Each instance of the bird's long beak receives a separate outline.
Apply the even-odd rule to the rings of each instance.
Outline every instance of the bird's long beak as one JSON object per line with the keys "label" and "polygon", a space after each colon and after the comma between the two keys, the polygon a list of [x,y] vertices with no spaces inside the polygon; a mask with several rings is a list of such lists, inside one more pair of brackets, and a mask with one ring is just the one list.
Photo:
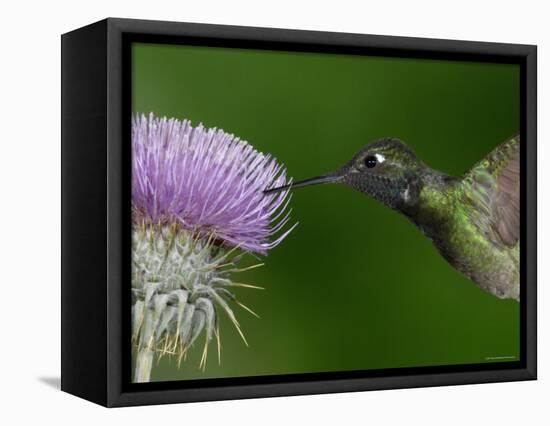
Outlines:
{"label": "bird's long beak", "polygon": [[270,194],[278,192],[285,190],[314,185],[329,183],[335,183],[341,181],[343,177],[340,173],[332,173],[325,175],[311,178],[291,183],[287,185],[282,186],[268,189],[264,190],[264,194]]}

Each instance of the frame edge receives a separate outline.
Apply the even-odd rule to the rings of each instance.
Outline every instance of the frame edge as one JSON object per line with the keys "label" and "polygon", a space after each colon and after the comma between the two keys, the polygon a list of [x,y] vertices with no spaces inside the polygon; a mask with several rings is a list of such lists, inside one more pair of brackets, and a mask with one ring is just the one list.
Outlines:
{"label": "frame edge", "polygon": [[61,158],[62,167],[61,188],[62,195],[61,234],[62,246],[61,273],[61,390],[102,405],[106,404],[106,382],[107,378],[106,357],[107,352],[106,341],[107,320],[106,311],[106,253],[105,249],[106,233],[105,183],[106,161],[105,151],[106,143],[105,131],[107,119],[106,100],[106,54],[106,20],[62,35],[61,84]]}

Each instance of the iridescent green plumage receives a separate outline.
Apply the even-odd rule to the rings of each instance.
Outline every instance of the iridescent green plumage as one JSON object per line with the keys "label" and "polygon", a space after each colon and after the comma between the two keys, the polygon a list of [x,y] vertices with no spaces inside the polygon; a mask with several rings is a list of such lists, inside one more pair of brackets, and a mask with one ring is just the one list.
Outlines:
{"label": "iridescent green plumage", "polygon": [[481,287],[498,297],[519,299],[519,137],[515,137],[499,146],[460,179],[450,181],[446,184],[427,185],[422,188],[418,205],[413,219],[432,241],[444,258]]}
{"label": "iridescent green plumage", "polygon": [[[403,142],[393,138],[382,139],[365,147],[340,169],[332,173],[292,184],[293,187],[332,182],[346,184],[374,198],[406,216],[431,240],[440,253],[450,264],[484,289],[497,297],[519,299],[519,135],[496,147],[491,153],[460,178],[452,177],[432,169],[422,162]],[[287,187],[269,189],[268,192],[280,190]]]}

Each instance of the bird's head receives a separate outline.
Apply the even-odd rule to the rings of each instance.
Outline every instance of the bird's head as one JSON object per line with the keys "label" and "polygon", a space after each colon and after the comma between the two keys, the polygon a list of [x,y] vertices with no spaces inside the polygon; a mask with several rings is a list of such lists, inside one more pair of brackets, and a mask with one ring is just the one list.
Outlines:
{"label": "bird's head", "polygon": [[296,182],[283,187],[267,189],[266,194],[290,188],[295,188],[325,183],[342,183],[376,199],[391,208],[403,211],[408,205],[412,205],[417,201],[421,187],[421,175],[426,166],[404,142],[394,138],[384,138],[367,145],[354,155],[352,159],[335,171],[324,175]]}

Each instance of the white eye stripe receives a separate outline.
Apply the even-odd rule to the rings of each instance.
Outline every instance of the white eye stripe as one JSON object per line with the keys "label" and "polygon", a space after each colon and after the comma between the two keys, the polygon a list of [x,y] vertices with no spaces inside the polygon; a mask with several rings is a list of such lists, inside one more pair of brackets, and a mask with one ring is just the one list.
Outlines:
{"label": "white eye stripe", "polygon": [[405,202],[408,202],[410,197],[409,192],[409,186],[407,186],[407,187],[403,194],[403,198]]}
{"label": "white eye stripe", "polygon": [[379,163],[383,163],[385,161],[385,157],[383,155],[376,153],[375,156],[378,162]]}

